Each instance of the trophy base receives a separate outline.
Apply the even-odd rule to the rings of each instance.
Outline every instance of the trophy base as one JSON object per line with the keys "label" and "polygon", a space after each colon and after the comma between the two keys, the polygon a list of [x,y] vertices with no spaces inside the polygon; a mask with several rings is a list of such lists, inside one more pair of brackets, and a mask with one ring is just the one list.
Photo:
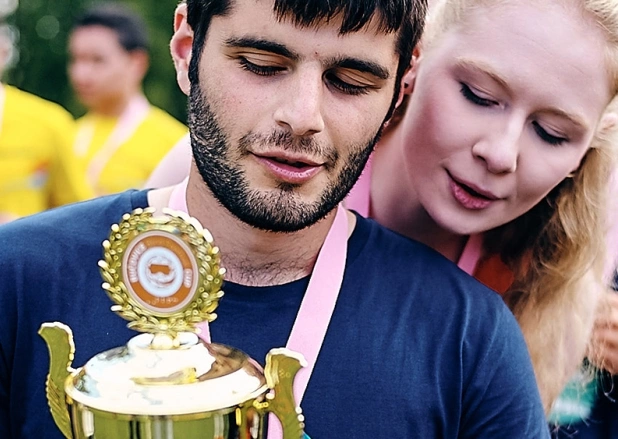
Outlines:
{"label": "trophy base", "polygon": [[264,415],[254,408],[253,404],[258,400],[248,401],[241,406],[212,412],[182,415],[164,416],[140,416],[116,414],[92,409],[79,404],[74,404],[69,407],[72,425],[73,439],[261,439],[265,437]]}

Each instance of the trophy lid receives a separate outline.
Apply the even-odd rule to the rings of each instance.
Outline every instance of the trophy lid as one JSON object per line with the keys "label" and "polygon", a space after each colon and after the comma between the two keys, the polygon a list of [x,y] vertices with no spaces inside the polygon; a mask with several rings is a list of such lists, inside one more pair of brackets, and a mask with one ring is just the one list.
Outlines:
{"label": "trophy lid", "polygon": [[118,414],[155,416],[176,415],[209,412],[230,408],[258,397],[268,389],[261,367],[242,352],[224,345],[204,343],[194,333],[178,333],[179,346],[169,349],[152,349],[154,334],[142,334],[132,338],[126,346],[112,349],[95,356],[69,378],[66,388],[67,395],[75,401],[91,408]]}
{"label": "trophy lid", "polygon": [[66,383],[66,393],[71,399],[91,408],[120,414],[141,415],[179,415],[225,409],[257,397],[268,389],[261,367],[241,351],[222,345],[206,343],[197,337],[199,323],[214,321],[214,312],[223,293],[221,289],[225,270],[220,267],[219,249],[214,246],[212,236],[196,220],[181,212],[163,210],[164,215],[155,217],[153,209],[138,209],[129,214],[125,214],[119,224],[113,226],[108,240],[103,243],[104,259],[98,263],[104,280],[103,288],[115,304],[111,309],[129,322],[128,327],[144,333],[131,339],[127,345],[98,354],[70,376]]}

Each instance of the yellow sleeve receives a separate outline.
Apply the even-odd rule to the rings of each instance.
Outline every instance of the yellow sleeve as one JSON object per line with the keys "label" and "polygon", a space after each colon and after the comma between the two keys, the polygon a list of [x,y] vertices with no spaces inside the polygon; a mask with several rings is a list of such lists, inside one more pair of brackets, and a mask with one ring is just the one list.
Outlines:
{"label": "yellow sleeve", "polygon": [[49,204],[53,207],[84,200],[94,197],[94,192],[86,180],[85,170],[82,163],[76,157],[73,146],[75,140],[76,130],[75,122],[69,113],[62,109],[57,109],[48,113],[50,125],[54,127],[53,136],[54,149],[56,153],[54,158],[54,162],[50,169],[49,188],[48,193],[50,197]]}
{"label": "yellow sleeve", "polygon": [[2,85],[6,96],[0,134],[0,213],[17,217],[33,214],[64,203],[87,199],[91,194],[84,180],[84,173],[76,163],[72,147],[74,123],[70,114],[59,105],[8,85]]}

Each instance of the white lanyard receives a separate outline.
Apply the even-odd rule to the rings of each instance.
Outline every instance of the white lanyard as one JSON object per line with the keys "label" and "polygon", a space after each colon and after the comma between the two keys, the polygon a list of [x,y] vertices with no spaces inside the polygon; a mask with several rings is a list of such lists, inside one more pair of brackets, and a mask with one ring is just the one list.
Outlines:
{"label": "white lanyard", "polygon": [[0,135],[3,129],[4,113],[5,112],[6,92],[4,85],[0,84]]}
{"label": "white lanyard", "polygon": [[[150,110],[149,104],[145,97],[140,95],[131,99],[126,108],[119,118],[114,128],[99,150],[88,164],[87,173],[87,177],[93,188],[97,188],[99,178],[103,170],[116,151],[122,145],[131,137],[146,118]],[[82,156],[86,155],[94,137],[95,125],[93,121],[85,121],[77,131],[74,147],[75,152],[78,156]]]}

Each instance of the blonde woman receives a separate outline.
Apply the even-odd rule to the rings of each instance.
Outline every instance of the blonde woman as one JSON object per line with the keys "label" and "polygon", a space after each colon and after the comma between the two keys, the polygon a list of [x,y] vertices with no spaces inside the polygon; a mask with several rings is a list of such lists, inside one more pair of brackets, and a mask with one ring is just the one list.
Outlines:
{"label": "blonde woman", "polygon": [[613,166],[613,145],[608,136],[615,123],[615,115],[606,109],[616,94],[618,18],[618,2],[575,0],[564,2],[446,0],[436,3],[418,58],[407,79],[411,93],[406,113],[395,130],[383,140],[376,151],[371,170],[370,201],[371,213],[379,222],[435,248],[456,262],[482,233],[479,263],[470,271],[501,293],[519,320],[528,343],[545,406],[547,411],[583,358],[592,329],[595,303],[603,290],[604,241],[608,183]]}
{"label": "blonde woman", "polygon": [[[618,0],[531,1],[437,0],[421,45],[417,50],[403,90],[409,95],[406,111],[392,121],[360,183],[348,200],[348,207],[367,213],[386,226],[435,248],[500,293],[516,315],[526,337],[546,411],[584,358],[592,329],[596,306],[605,289],[603,275],[607,188],[616,146],[611,138],[617,118],[608,108],[618,89]],[[158,175],[178,174],[189,165],[175,166],[162,164]]]}

